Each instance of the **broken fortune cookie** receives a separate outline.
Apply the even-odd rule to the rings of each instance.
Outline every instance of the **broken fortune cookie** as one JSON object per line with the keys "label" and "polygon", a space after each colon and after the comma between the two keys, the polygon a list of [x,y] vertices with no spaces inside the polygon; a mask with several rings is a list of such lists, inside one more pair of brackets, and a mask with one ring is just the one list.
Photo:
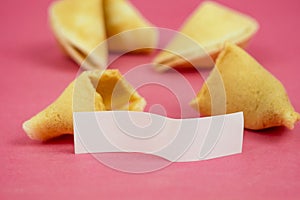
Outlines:
{"label": "broken fortune cookie", "polygon": [[29,137],[36,140],[46,140],[65,134],[73,134],[73,112],[86,112],[112,110],[125,110],[142,111],[147,103],[122,76],[118,70],[109,70],[101,71],[97,70],[95,71],[88,71],[84,72],[68,85],[61,95],[49,106],[27,121],[23,123],[23,128]]}
{"label": "broken fortune cookie", "polygon": [[54,34],[58,42],[65,52],[80,65],[88,69],[100,69],[106,67],[107,57],[107,48],[105,43],[101,44],[106,38],[106,37],[102,4],[102,0],[90,0],[86,1],[80,0],[62,0],[53,2],[49,9],[50,24]]}
{"label": "broken fortune cookie", "polygon": [[160,71],[164,71],[171,67],[187,67],[212,68],[214,63],[212,59],[214,60],[222,49],[226,41],[227,41],[237,44],[243,48],[251,38],[257,31],[259,26],[255,19],[234,10],[226,7],[215,2],[206,1],[201,4],[187,20],[179,31],[181,34],[176,35],[167,46],[165,51],[161,51],[153,61],[156,70]]}
{"label": "broken fortune cookie", "polygon": [[[220,54],[216,62],[216,66],[212,71],[195,99],[191,103],[192,107],[200,111],[200,114],[206,116],[242,111],[244,112],[245,128],[256,130],[277,126],[285,126],[290,129],[293,129],[295,123],[300,120],[300,115],[294,109],[290,102],[286,92],[282,84],[271,74],[265,69],[253,58],[242,49],[236,45],[227,43],[224,50]],[[225,89],[225,98],[224,105],[220,104],[221,99],[218,99],[218,94],[223,92],[221,91]]]}

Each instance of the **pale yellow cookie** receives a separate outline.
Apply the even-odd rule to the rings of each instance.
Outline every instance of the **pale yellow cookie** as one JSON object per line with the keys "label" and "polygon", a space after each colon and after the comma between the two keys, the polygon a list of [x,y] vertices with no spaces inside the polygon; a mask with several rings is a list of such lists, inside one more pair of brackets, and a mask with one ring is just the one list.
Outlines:
{"label": "pale yellow cookie", "polygon": [[[171,67],[189,67],[193,66],[201,68],[209,67],[213,67],[212,59],[215,59],[218,54],[222,49],[225,41],[229,41],[238,45],[244,47],[253,35],[255,34],[259,27],[257,21],[246,15],[226,7],[215,2],[204,1],[185,22],[179,32],[185,35],[187,39],[179,35],[174,38],[166,48],[169,51],[162,51],[153,61],[158,71],[164,71]],[[188,39],[194,41],[193,45]]]}
{"label": "pale yellow cookie", "polygon": [[[194,108],[200,111],[201,115],[207,116],[234,112],[243,111],[245,122],[245,128],[256,130],[277,126],[285,126],[290,129],[293,129],[295,123],[300,119],[300,115],[294,109],[290,102],[286,92],[281,82],[277,79],[265,69],[253,58],[242,49],[236,45],[228,43],[217,59],[216,66],[211,73],[195,99],[190,103]],[[219,100],[217,95],[222,93],[224,90],[226,97],[222,106],[222,95],[221,94]],[[221,79],[224,84],[219,84]]]}
{"label": "pale yellow cookie", "polygon": [[[137,49],[139,50],[133,52],[145,52],[151,51],[151,47],[154,48],[157,42],[157,34],[156,30],[152,24],[146,19],[142,15],[129,1],[125,0],[103,0],[103,4],[105,20],[106,32],[108,38],[112,37],[108,42],[109,50],[117,52],[125,52]],[[150,48],[143,48],[148,47]]]}
{"label": "pale yellow cookie", "polygon": [[[82,65],[86,68],[95,69],[103,68],[106,64],[107,60],[107,48],[105,44],[100,47],[95,48],[106,39],[103,10],[102,5],[102,0],[90,0],[86,1],[80,0],[62,0],[60,1],[56,1],[51,4],[49,11],[50,24],[56,38],[59,43],[66,53],[80,65]],[[89,55],[92,52],[93,50],[93,54]],[[89,56],[88,59],[84,60]]]}
{"label": "pale yellow cookie", "polygon": [[23,128],[30,138],[38,140],[46,140],[65,134],[73,134],[73,111],[79,112],[113,110],[125,110],[142,111],[147,103],[123,77],[118,70],[110,70],[100,71],[87,71],[82,73],[79,77],[69,84],[69,85],[57,99],[53,103],[36,115],[27,121],[23,123]]}

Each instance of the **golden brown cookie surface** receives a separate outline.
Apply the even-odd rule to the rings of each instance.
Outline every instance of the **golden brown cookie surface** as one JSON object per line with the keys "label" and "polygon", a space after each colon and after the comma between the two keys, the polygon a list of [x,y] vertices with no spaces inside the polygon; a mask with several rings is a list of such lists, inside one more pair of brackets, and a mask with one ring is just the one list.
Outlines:
{"label": "golden brown cookie surface", "polygon": [[[175,52],[182,56],[189,61],[196,67],[204,68],[209,67],[209,68],[213,67],[212,62],[207,61],[207,56],[210,56],[214,60],[218,54],[222,49],[226,41],[228,41],[237,44],[242,47],[246,46],[251,37],[255,34],[259,27],[257,22],[253,18],[234,10],[214,2],[208,1],[203,2],[185,22],[179,32],[194,41],[199,47],[192,45],[186,45],[185,38],[179,35],[173,39],[167,47],[167,50]],[[170,67],[192,67],[186,60],[167,51],[163,51],[152,61],[157,64],[156,69],[160,70],[160,64],[166,65]],[[162,68],[163,71],[168,68]],[[198,51],[196,55],[194,51]]]}
{"label": "golden brown cookie surface", "polygon": [[55,101],[39,113],[27,121],[23,123],[23,128],[30,138],[38,140],[45,140],[59,136],[63,134],[73,134],[73,112],[82,112],[112,110],[127,110],[142,111],[147,103],[132,87],[122,76],[118,70],[109,70],[101,71],[97,70],[95,71],[88,71],[84,72],[72,82],[69,85]]}
{"label": "golden brown cookie surface", "polygon": [[[295,123],[300,119],[299,113],[295,112],[293,107],[290,102],[286,92],[282,84],[271,74],[265,69],[253,58],[243,50],[235,45],[231,44],[226,44],[225,48],[221,53],[217,59],[216,66],[211,73],[195,99],[191,102],[192,106],[199,110],[202,115],[209,115],[222,114],[225,105],[212,104],[212,102],[218,102],[219,100],[211,98],[211,94],[216,99],[218,94],[224,88],[226,96],[225,98],[226,106],[225,104],[226,113],[231,113],[240,111],[244,111],[245,128],[257,130],[275,126],[285,126],[291,129],[293,128]],[[220,75],[224,84],[223,85],[215,83],[220,83]]]}

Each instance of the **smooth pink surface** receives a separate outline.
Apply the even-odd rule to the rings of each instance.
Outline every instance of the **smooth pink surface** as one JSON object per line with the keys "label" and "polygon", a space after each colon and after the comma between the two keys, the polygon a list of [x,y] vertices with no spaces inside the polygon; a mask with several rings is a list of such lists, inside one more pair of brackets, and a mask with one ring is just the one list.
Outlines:
{"label": "smooth pink surface", "polygon": [[[27,137],[21,127],[22,122],[35,114],[56,98],[67,84],[75,77],[78,66],[64,55],[57,46],[47,22],[47,9],[50,1],[32,0],[21,1],[13,0],[6,0],[1,2],[0,12],[1,30],[0,44],[1,76],[0,82],[1,98],[0,182],[0,199],[29,199],[33,198],[54,199],[61,199],[65,198],[80,199],[84,197],[103,199],[255,199],[300,199],[300,193],[300,127],[299,123],[292,131],[282,128],[276,128],[258,132],[245,131],[243,154],[202,162],[176,163],[166,168],[152,173],[136,175],[119,172],[104,166],[90,155],[74,155],[72,137],[64,137],[44,143],[33,141]],[[275,1],[261,0],[221,0],[224,4],[251,15],[259,21],[261,28],[247,50],[283,83],[296,110],[300,111],[300,94],[299,71],[300,33],[299,10],[300,4],[298,0]],[[197,0],[155,1],[131,0],[153,24],[163,27],[177,29],[185,19],[201,1]],[[154,94],[157,90],[149,86],[142,91],[149,105],[162,102],[173,117],[181,117],[174,105],[161,95],[157,98]],[[140,56],[131,56],[120,61],[119,69],[124,73],[136,63],[145,59]],[[192,82],[194,89],[198,90],[201,86],[191,72],[182,72]]]}

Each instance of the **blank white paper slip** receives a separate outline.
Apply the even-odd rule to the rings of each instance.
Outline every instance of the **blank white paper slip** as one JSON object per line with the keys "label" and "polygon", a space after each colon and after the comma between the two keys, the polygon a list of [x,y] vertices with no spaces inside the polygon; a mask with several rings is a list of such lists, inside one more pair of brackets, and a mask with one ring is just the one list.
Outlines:
{"label": "blank white paper slip", "polygon": [[204,160],[214,158],[240,153],[242,152],[244,121],[242,112],[235,113],[210,117],[182,119],[173,119],[158,115],[145,112],[121,111],[106,111],[102,112],[73,112],[75,150],[75,154],[88,153],[117,152],[138,152],[160,156],[172,162],[183,162]]}

